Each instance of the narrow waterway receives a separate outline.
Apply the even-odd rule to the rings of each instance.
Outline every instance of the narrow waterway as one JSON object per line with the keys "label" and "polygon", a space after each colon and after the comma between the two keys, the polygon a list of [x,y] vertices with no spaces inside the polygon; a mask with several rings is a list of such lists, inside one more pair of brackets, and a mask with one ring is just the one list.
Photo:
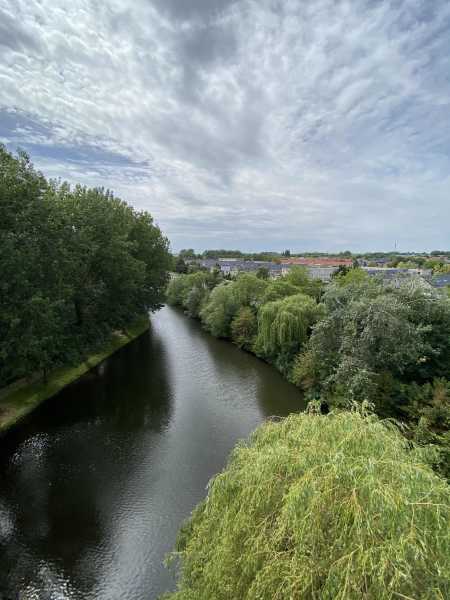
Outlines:
{"label": "narrow waterway", "polygon": [[163,566],[164,555],[173,547],[179,525],[204,496],[209,479],[225,465],[229,451],[238,439],[245,437],[269,415],[283,415],[303,409],[303,403],[297,389],[285,381],[274,369],[225,341],[217,340],[203,332],[197,322],[188,319],[179,311],[166,307],[151,317],[151,330],[110,358],[96,370],[46,403],[21,426],[0,439],[0,600],[151,600],[174,587],[174,575]]}

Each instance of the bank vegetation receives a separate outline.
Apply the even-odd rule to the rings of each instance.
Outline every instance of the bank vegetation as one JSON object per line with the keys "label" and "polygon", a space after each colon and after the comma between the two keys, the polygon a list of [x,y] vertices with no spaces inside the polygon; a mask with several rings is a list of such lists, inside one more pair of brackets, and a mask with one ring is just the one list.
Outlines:
{"label": "bank vegetation", "polygon": [[115,347],[127,337],[122,335],[151,311],[161,307],[171,258],[168,249],[168,241],[154,223],[150,214],[133,209],[109,191],[47,180],[33,165],[26,154],[13,155],[0,146],[0,377],[0,388],[9,387],[15,397],[0,392],[0,412],[5,409],[5,401],[17,400],[17,386],[44,385],[61,379],[54,370],[80,366],[90,357]]}

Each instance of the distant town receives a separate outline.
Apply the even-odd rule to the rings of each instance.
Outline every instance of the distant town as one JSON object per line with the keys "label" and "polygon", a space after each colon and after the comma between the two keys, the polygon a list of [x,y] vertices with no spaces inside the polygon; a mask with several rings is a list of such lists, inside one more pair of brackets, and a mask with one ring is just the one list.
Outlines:
{"label": "distant town", "polygon": [[262,277],[274,279],[284,276],[294,267],[304,267],[311,278],[320,280],[326,283],[339,273],[355,268],[360,268],[370,276],[380,278],[392,284],[397,285],[409,278],[414,278],[425,286],[450,290],[450,251],[434,251],[428,254],[402,253],[379,253],[353,254],[348,251],[334,255],[322,253],[313,254],[309,253],[300,255],[292,253],[288,249],[281,253],[264,252],[256,254],[247,254],[239,251],[219,250],[208,250],[199,255],[191,249],[180,250],[174,258],[174,271],[180,273],[192,272],[198,269],[212,271],[219,269],[223,275],[234,279],[239,273],[259,273]]}

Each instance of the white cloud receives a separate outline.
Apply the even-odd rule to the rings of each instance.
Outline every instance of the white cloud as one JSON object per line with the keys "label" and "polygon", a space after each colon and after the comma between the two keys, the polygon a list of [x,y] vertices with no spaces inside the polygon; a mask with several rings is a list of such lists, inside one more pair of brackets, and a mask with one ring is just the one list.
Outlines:
{"label": "white cloud", "polygon": [[0,133],[11,144],[28,145],[36,164],[50,175],[110,187],[133,205],[150,210],[177,247],[189,246],[200,248],[225,245],[246,248],[345,249],[392,248],[396,240],[404,250],[449,246],[450,91],[450,6],[447,2],[311,0],[262,1],[197,0],[188,6],[177,1],[91,3],[87,1],[19,0],[14,4],[0,0],[4,27],[0,29],[0,109],[15,109],[16,124]]}

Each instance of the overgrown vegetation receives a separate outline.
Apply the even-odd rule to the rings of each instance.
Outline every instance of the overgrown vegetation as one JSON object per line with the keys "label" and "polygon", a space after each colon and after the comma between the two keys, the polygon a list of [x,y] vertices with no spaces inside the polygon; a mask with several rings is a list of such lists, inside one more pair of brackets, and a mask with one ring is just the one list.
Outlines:
{"label": "overgrown vegetation", "polygon": [[110,192],[46,180],[42,174],[35,170],[26,154],[13,155],[0,145],[0,274],[0,387],[38,372],[46,379],[50,370],[62,365],[78,363],[89,353],[110,338],[113,331],[125,328],[139,316],[160,306],[163,298],[170,258],[167,241],[148,213],[136,211]]}
{"label": "overgrown vegetation", "polygon": [[249,443],[241,443],[233,452],[227,468],[211,482],[207,496],[181,530],[174,559],[181,559],[181,573],[178,591],[166,596],[167,600],[341,599],[345,600],[410,598],[425,600],[449,598],[450,591],[450,488],[427,464],[429,459],[423,450],[409,444],[393,425],[357,411],[326,415],[308,414],[292,415],[280,423],[268,422],[255,431]]}
{"label": "overgrown vegetation", "polygon": [[217,272],[200,271],[175,278],[168,287],[168,302],[183,307],[190,316],[200,318],[205,328],[215,336],[229,338],[240,347],[252,352],[274,365],[288,378],[302,389],[308,399],[318,399],[328,407],[348,408],[351,403],[369,401],[380,415],[394,417],[408,424],[405,434],[420,444],[436,444],[441,453],[434,466],[443,474],[450,477],[450,448],[449,444],[450,410],[450,302],[448,297],[413,279],[397,287],[369,277],[361,268],[342,271],[325,289],[321,283],[310,279],[303,268],[296,267],[280,280],[265,280],[249,274],[241,274],[234,280],[226,280]]}

